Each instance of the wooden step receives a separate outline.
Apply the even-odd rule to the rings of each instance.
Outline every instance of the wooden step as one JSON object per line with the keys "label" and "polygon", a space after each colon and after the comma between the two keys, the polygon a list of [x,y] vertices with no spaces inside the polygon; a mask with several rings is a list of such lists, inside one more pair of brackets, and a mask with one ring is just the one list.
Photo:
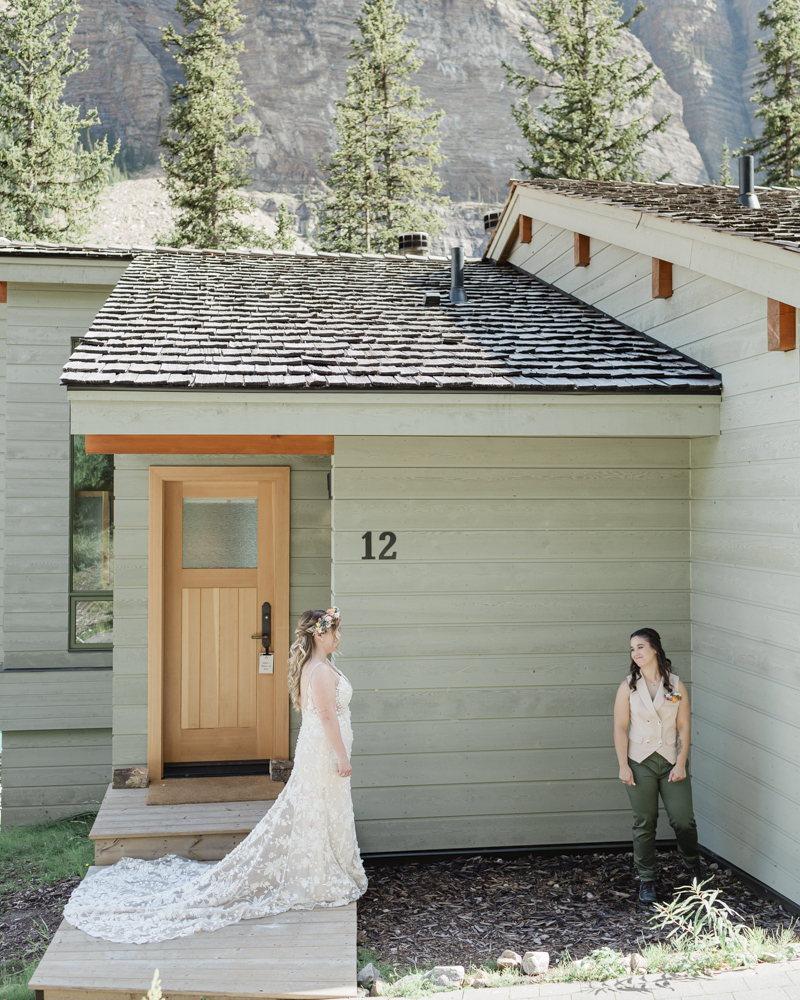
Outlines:
{"label": "wooden step", "polygon": [[253,801],[152,805],[146,805],[147,789],[114,789],[109,786],[89,836],[95,843],[95,865],[111,865],[124,856],[152,860],[170,854],[201,861],[220,860],[245,838],[273,805],[274,801]]}
{"label": "wooden step", "polygon": [[[37,1000],[141,1000],[149,988],[155,968],[159,970],[165,998],[188,1000],[227,998],[231,1000],[317,1000],[356,997],[356,903],[341,907],[298,910],[230,925],[214,932],[199,932],[191,936],[152,944],[118,944],[99,939],[62,922],[28,985],[37,992]],[[98,870],[91,868],[88,877]]]}

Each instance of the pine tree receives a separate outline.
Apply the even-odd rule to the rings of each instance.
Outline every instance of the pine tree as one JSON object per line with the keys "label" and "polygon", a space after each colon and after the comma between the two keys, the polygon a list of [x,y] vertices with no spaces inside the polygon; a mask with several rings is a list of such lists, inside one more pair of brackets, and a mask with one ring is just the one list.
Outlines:
{"label": "pine tree", "polygon": [[[640,2],[627,20],[622,20],[622,8],[613,0],[538,0],[530,7],[551,40],[552,56],[541,53],[530,30],[522,29],[522,40],[530,57],[545,79],[525,75],[504,62],[508,83],[523,93],[522,99],[512,107],[512,114],[529,146],[530,163],[519,161],[519,169],[527,177],[586,178],[605,180],[647,180],[647,176],[638,166],[645,141],[654,133],[665,131],[669,113],[648,127],[645,115],[637,117],[631,112],[634,104],[650,95],[655,83],[662,75],[651,62],[637,70],[635,57],[618,53],[622,37],[645,7]],[[553,94],[535,112],[528,99],[541,86]]]}
{"label": "pine tree", "polygon": [[290,251],[294,249],[296,242],[296,237],[294,233],[294,217],[288,210],[285,202],[282,202],[276,217],[276,230],[274,235],[271,239],[269,248]]}
{"label": "pine tree", "polygon": [[722,151],[720,167],[720,185],[727,186],[733,184],[733,177],[730,169],[731,153],[727,137],[726,136]]}
{"label": "pine tree", "polygon": [[244,24],[235,0],[178,0],[176,7],[185,29],[181,35],[171,25],[162,32],[162,44],[173,51],[185,81],[175,85],[170,96],[172,108],[167,119],[168,132],[159,140],[168,155],[161,158],[167,180],[162,182],[178,215],[173,231],[159,238],[161,243],[172,246],[190,245],[203,248],[229,248],[245,245],[268,246],[269,240],[264,231],[243,222],[240,217],[252,211],[252,204],[240,192],[250,181],[250,153],[238,143],[245,135],[258,135],[258,124],[247,115],[252,105],[241,84],[238,57],[244,45],[227,38]]}
{"label": "pine tree", "polygon": [[403,38],[408,19],[397,12],[394,0],[364,0],[356,23],[361,37],[353,40],[350,57],[354,62],[347,75],[346,94],[336,104],[335,128],[338,138],[337,147],[327,164],[327,180],[332,192],[325,204],[319,238],[325,249],[352,252],[396,249],[398,233],[423,229],[435,237],[441,230],[441,223],[432,206],[446,202],[438,194],[442,184],[435,169],[443,160],[439,150],[439,126],[444,112],[422,113],[432,102],[422,99],[419,88],[410,86],[408,80],[423,64],[415,54],[416,43]]}
{"label": "pine tree", "polygon": [[88,68],[88,52],[74,52],[70,44],[80,10],[75,0],[7,0],[0,8],[0,228],[7,238],[48,241],[78,240],[85,232],[120,144],[111,151],[105,138],[86,149],[80,145],[80,137],[100,124],[96,110],[84,112],[61,101],[67,78]]}
{"label": "pine tree", "polygon": [[762,56],[762,69],[754,82],[755,92],[752,100],[760,106],[755,116],[764,123],[761,137],[746,142],[740,153],[755,155],[757,168],[764,173],[764,184],[791,187],[800,185],[800,61],[800,0],[774,0],[769,6],[758,14],[758,26],[762,31],[771,32],[770,37],[758,39],[754,42]]}

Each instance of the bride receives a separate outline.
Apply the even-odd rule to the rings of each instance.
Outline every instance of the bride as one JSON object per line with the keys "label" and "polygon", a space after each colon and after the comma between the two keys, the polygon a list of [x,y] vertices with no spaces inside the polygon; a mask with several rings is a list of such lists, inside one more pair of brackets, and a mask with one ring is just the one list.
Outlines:
{"label": "bride", "polygon": [[66,921],[91,935],[119,943],[145,943],[187,936],[199,931],[211,931],[236,922],[295,909],[344,905],[360,897],[368,887],[356,840],[350,787],[352,734],[349,703],[354,689],[328,658],[339,646],[341,615],[336,607],[325,611],[306,611],[299,620],[289,658],[289,686],[292,703],[303,712],[293,770],[285,789],[247,838],[221,861],[212,865],[170,855],[154,861],[124,858],[79,884],[63,911]]}

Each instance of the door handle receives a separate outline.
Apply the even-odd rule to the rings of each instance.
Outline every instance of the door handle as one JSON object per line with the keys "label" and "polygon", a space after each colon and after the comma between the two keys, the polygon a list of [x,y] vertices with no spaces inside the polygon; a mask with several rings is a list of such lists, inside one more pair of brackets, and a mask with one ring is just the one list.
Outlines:
{"label": "door handle", "polygon": [[262,632],[256,635],[252,635],[251,638],[256,639],[262,639],[263,652],[269,652],[271,644],[271,606],[269,602],[262,603],[261,624]]}

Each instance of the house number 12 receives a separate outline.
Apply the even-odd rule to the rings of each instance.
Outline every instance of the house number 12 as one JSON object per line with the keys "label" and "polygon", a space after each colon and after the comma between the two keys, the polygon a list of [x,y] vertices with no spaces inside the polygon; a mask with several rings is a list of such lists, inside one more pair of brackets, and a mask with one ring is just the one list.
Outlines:
{"label": "house number 12", "polygon": [[[396,534],[390,531],[380,533],[379,542],[387,542],[377,557],[379,560],[393,560],[397,558],[397,551],[390,552],[396,542]],[[373,554],[373,532],[367,531],[362,537],[365,543],[365,553],[362,557],[362,560],[372,560],[376,558]]]}

